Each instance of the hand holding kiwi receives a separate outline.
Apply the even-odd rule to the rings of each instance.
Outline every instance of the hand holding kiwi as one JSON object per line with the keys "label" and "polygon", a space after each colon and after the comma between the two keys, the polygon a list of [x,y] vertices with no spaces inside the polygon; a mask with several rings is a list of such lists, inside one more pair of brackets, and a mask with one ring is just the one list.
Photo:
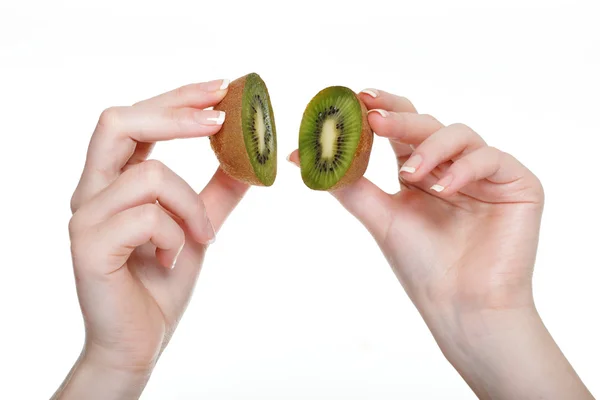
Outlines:
{"label": "hand holding kiwi", "polygon": [[[368,123],[366,107],[354,92],[346,87],[334,86],[322,90],[309,102],[302,119],[299,137],[299,147],[300,163],[303,181],[310,188],[316,190],[331,190],[343,187],[354,182],[362,176],[367,168],[373,141],[373,133]],[[215,109],[225,111],[227,117],[220,132],[211,137],[211,145],[224,171],[235,179],[254,185],[271,186],[275,181],[277,164],[276,132],[273,111],[266,85],[259,75],[252,73],[231,83],[228,95]]]}

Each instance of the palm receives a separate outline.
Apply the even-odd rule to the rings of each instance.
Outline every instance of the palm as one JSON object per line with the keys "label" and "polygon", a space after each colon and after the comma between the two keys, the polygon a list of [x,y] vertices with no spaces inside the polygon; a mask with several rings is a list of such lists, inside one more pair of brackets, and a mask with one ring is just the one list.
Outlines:
{"label": "palm", "polygon": [[497,184],[487,181],[480,181],[465,187],[462,191],[446,199],[440,198],[418,187],[406,188],[392,197],[389,228],[380,243],[396,274],[412,295],[424,295],[435,300],[449,300],[496,307],[507,306],[506,302],[520,300],[510,295],[530,282],[536,247],[542,205],[538,200],[536,187],[527,185],[524,181],[516,181],[506,184]]}

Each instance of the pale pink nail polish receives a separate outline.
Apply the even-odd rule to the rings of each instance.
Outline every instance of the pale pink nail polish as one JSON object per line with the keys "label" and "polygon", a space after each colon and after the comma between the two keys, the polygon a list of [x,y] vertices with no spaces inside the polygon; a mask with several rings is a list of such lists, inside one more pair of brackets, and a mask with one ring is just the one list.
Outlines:
{"label": "pale pink nail polish", "polygon": [[212,233],[212,238],[208,240],[207,244],[210,244],[208,245],[215,243],[216,239],[216,232],[214,227],[208,216],[206,218],[209,226],[210,226]]}
{"label": "pale pink nail polish", "polygon": [[206,110],[202,110],[204,111],[199,111],[195,112],[194,117],[197,123],[204,125],[223,125],[226,115],[224,111]]}
{"label": "pale pink nail polish", "polygon": [[447,175],[436,183],[430,189],[439,193],[440,193],[449,187],[449,186],[452,182],[453,178],[451,175]]}
{"label": "pale pink nail polish", "polygon": [[172,269],[171,270],[175,268],[177,261],[185,245],[185,242],[180,248],[177,253],[174,259],[170,269]]}
{"label": "pale pink nail polish", "polygon": [[379,94],[378,90],[374,89],[365,89],[360,92],[368,95],[372,97],[372,98],[376,98],[380,95]]}
{"label": "pale pink nail polish", "polygon": [[401,167],[399,172],[403,172],[411,174],[415,173],[416,171],[419,167],[423,160],[421,155],[417,154],[413,154]]}
{"label": "pale pink nail polish", "polygon": [[368,114],[370,114],[374,112],[379,114],[381,117],[385,118],[389,116],[389,112],[385,110],[379,109],[373,109],[368,111]]}
{"label": "pale pink nail polish", "polygon": [[219,90],[224,90],[228,88],[230,83],[230,80],[228,79],[223,79],[220,88],[219,86]]}

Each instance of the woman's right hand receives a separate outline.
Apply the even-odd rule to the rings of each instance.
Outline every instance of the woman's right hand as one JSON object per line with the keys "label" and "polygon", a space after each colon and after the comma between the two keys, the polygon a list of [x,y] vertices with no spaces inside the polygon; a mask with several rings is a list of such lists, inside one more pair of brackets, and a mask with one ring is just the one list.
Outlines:
{"label": "woman's right hand", "polygon": [[249,187],[232,179],[220,169],[199,195],[180,177],[159,161],[146,160],[155,141],[214,135],[219,131],[226,115],[222,111],[204,110],[219,103],[226,94],[228,81],[219,81],[186,86],[128,107],[114,107],[103,112],[90,143],[85,167],[71,203],[73,216],[69,225],[77,290],[86,329],[85,347],[80,358],[54,398],[138,398],[161,352],[168,343],[186,307],[195,284],[207,247],[215,238],[215,233]]}

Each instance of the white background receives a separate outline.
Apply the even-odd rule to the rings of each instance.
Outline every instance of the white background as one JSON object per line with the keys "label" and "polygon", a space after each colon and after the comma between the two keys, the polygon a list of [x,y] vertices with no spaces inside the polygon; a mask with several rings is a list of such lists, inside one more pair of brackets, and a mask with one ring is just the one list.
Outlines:
{"label": "white background", "polygon": [[[512,153],[539,175],[546,189],[547,203],[534,282],[537,307],[551,332],[592,392],[600,396],[600,299],[598,151],[599,147],[600,37],[597,1],[435,1],[173,1],[0,1],[0,253],[0,398],[23,399],[49,398],[80,353],[84,333],[73,282],[67,230],[70,196],[78,180],[90,134],[102,109],[112,105],[125,105],[185,84],[258,72],[268,84],[274,105],[279,141],[279,176],[273,188],[254,188],[227,223],[210,250],[190,307],[143,395],[142,399],[399,399],[462,399],[475,397],[443,356],[368,233],[327,194],[304,188],[297,169],[283,160],[295,148],[300,119],[306,103],[323,87],[339,84],[358,90],[372,86],[410,97],[421,112],[432,114],[445,123],[466,122],[495,146]],[[159,144],[154,155],[200,190],[218,165],[206,138]],[[377,139],[367,176],[390,192],[397,189],[395,160],[385,140]]]}

